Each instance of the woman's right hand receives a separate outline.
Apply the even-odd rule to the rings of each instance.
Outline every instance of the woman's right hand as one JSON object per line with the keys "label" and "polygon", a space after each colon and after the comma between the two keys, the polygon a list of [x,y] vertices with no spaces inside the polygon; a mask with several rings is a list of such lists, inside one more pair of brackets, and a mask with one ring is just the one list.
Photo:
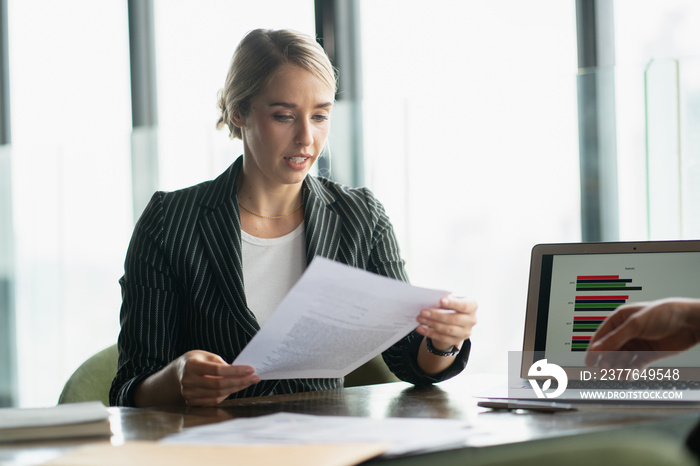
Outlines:
{"label": "woman's right hand", "polygon": [[153,374],[144,380],[136,389],[134,395],[134,402],[136,406],[141,407],[185,404],[191,406],[212,406],[220,403],[233,393],[240,391],[260,381],[253,368],[249,366],[235,366],[229,364],[216,354],[200,350],[194,350],[186,353],[174,360],[160,371]]}
{"label": "woman's right hand", "polygon": [[209,406],[219,404],[231,394],[244,389],[260,381],[259,377],[254,374],[254,369],[249,366],[238,366],[230,365],[219,356],[209,352],[198,350],[193,350],[182,355],[172,363],[175,367],[175,373],[179,383],[180,393],[186,404],[192,406]]}

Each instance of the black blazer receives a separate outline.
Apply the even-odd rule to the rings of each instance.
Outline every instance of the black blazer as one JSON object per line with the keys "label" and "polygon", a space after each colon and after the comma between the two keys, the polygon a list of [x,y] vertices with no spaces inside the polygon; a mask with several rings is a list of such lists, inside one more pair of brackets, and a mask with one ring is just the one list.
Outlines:
{"label": "black blazer", "polygon": [[[172,192],[156,192],[136,225],[126,256],[124,276],[120,280],[123,299],[120,316],[121,330],[118,341],[119,367],[110,391],[110,404],[132,406],[134,389],[143,380],[189,350],[198,349],[214,353],[231,363],[259,329],[259,324],[247,306],[242,271],[240,220],[237,202],[236,179],[242,164],[242,156],[217,178],[192,187]],[[392,226],[382,206],[366,188],[351,188],[308,175],[303,184],[303,195],[307,264],[318,255],[396,279],[408,281]],[[438,376],[427,376],[417,367],[416,356],[422,337],[414,331],[382,354],[388,366],[400,379],[417,384],[433,383],[456,375],[466,366],[470,345],[468,340],[454,364]],[[266,380],[233,394],[233,398],[336,388],[342,386],[342,379],[286,379],[282,380]]]}

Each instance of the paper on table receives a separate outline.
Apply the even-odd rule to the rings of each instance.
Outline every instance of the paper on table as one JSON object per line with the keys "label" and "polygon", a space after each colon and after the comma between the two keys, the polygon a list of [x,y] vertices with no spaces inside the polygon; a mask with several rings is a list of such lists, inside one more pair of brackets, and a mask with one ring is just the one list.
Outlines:
{"label": "paper on table", "polygon": [[80,403],[73,403],[41,408],[4,408],[0,409],[0,429],[10,429],[19,428],[52,426],[84,423],[107,420],[109,416],[107,409],[101,402],[84,402]]}
{"label": "paper on table", "polygon": [[0,444],[25,440],[42,439],[52,439],[76,437],[110,436],[112,435],[107,408],[100,402],[84,402],[64,404],[52,407],[38,408],[0,408]]}
{"label": "paper on table", "polygon": [[340,378],[384,351],[419,325],[415,319],[423,308],[438,306],[440,298],[448,295],[447,291],[419,288],[406,283],[342,264],[317,256],[267,321],[234,361],[233,365],[248,365],[254,367],[260,379],[313,378]]}
{"label": "paper on table", "polygon": [[289,413],[285,412],[250,418],[239,418],[228,421],[185,429],[181,432],[166,437],[160,442],[169,445],[221,445],[298,444],[326,444],[379,442],[386,443],[388,447],[384,454],[390,456],[417,452],[423,450],[445,448],[449,446],[464,446],[471,427],[471,421],[460,419],[401,418],[376,419],[361,417],[339,416],[321,416]]}
{"label": "paper on table", "polygon": [[253,466],[281,465],[288,466],[350,466],[359,464],[380,454],[385,451],[385,446],[374,442],[365,444],[347,443],[343,444],[261,445],[211,446],[175,445],[164,445],[158,442],[138,441],[129,441],[122,445],[114,446],[110,444],[88,445],[74,449],[54,460],[46,463],[46,466],[65,466],[88,465],[113,466],[148,466],[161,465],[176,466],[234,464]]}

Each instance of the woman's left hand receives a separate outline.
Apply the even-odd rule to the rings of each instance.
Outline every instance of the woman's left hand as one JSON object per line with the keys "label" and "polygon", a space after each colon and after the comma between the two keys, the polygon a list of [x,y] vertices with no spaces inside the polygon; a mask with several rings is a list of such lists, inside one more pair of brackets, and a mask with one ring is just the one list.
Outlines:
{"label": "woman's left hand", "polygon": [[454,346],[460,349],[463,342],[471,336],[473,326],[477,323],[476,315],[477,303],[461,297],[451,295],[441,299],[439,308],[427,308],[422,310],[417,319],[420,324],[416,329],[418,333],[431,339],[434,347],[440,350],[446,350]]}

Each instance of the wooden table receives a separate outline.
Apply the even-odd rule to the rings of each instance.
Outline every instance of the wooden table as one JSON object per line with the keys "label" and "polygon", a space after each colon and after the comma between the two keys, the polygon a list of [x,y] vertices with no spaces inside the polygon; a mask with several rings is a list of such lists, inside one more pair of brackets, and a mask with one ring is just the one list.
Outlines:
{"label": "wooden table", "polygon": [[[509,449],[526,448],[533,443],[559,438],[586,435],[596,438],[608,438],[611,434],[625,431],[636,433],[659,433],[680,443],[700,417],[700,404],[629,404],[625,405],[581,404],[578,411],[551,414],[543,413],[494,411],[477,407],[471,390],[481,382],[480,376],[463,375],[436,386],[416,387],[402,382],[325,391],[225,401],[217,407],[202,408],[168,407],[148,409],[124,408],[109,408],[113,434],[110,440],[114,446],[133,440],[157,440],[186,428],[237,418],[284,412],[325,415],[362,416],[375,418],[396,417],[412,417],[473,419],[474,428],[464,448],[420,455],[410,458],[378,459],[371,462],[396,464],[453,464],[457,458],[472,465],[496,456]],[[40,464],[76,446],[92,442],[108,442],[104,440],[77,440],[54,442],[31,442],[0,447],[0,464],[15,465]]]}

